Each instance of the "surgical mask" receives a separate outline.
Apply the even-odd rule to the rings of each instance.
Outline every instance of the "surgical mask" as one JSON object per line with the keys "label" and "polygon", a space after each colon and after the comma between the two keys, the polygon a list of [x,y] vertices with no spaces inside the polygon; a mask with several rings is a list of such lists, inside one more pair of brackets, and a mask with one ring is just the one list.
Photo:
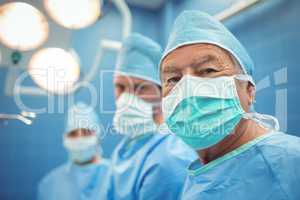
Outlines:
{"label": "surgical mask", "polygon": [[[171,131],[179,137],[186,143],[196,150],[204,149],[213,146],[222,140],[232,132],[242,118],[252,119],[265,127],[278,129],[278,123],[276,120],[273,126],[269,124],[270,119],[274,121],[273,117],[256,113],[246,113],[241,106],[235,83],[235,79],[252,82],[252,78],[247,75],[228,76],[213,78],[204,78],[186,75],[177,84],[171,91],[167,97],[163,98],[162,105],[165,122]],[[266,122],[262,122],[262,118],[264,118]]]}
{"label": "surgical mask", "polygon": [[149,103],[138,97],[129,93],[124,93],[117,99],[116,106],[116,112],[113,121],[114,127],[116,131],[132,138],[148,133],[153,132],[157,130],[157,126],[153,118],[153,104]]}
{"label": "surgical mask", "polygon": [[84,163],[89,161],[92,160],[95,155],[99,154],[99,148],[98,139],[96,135],[91,135],[93,136],[84,136],[76,138],[64,137],[64,146],[67,150],[72,161],[78,163]]}

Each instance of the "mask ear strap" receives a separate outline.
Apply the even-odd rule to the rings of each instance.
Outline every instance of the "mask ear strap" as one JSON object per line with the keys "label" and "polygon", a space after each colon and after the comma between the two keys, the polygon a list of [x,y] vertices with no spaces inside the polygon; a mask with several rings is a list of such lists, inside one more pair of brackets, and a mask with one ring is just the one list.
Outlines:
{"label": "mask ear strap", "polygon": [[247,74],[238,74],[233,77],[238,80],[250,82],[254,87],[256,87],[255,83],[252,77],[253,76],[251,76]]}
{"label": "mask ear strap", "polygon": [[[279,131],[280,128],[278,120],[274,117],[270,115],[262,114],[255,112],[251,112],[253,113],[245,113],[243,116],[243,118],[248,119],[250,119],[256,122],[260,125],[266,128],[271,129],[277,131]],[[252,77],[253,76],[251,76],[247,74],[239,74],[234,76],[235,79],[243,81],[247,81],[250,82],[256,88],[255,83]]]}
{"label": "mask ear strap", "polygon": [[[234,78],[241,81],[250,82],[254,87],[255,89],[256,87],[255,83],[254,81],[252,77],[253,76],[251,76],[247,74],[238,74],[234,76]],[[255,98],[252,103],[251,101],[251,110],[255,111],[254,110],[254,108],[253,103],[257,102],[255,100]],[[253,93],[254,91],[255,91],[254,89]],[[253,95],[255,94],[251,94]]]}
{"label": "mask ear strap", "polygon": [[244,119],[250,119],[254,121],[260,125],[268,129],[273,129],[271,130],[279,131],[280,129],[279,123],[277,119],[274,117],[270,115],[263,114],[257,113],[245,113],[243,116]]}

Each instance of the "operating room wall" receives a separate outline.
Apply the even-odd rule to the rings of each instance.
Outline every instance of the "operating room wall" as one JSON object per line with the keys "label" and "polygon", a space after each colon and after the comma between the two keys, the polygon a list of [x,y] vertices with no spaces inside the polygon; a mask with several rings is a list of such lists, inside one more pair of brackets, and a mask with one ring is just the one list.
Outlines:
{"label": "operating room wall", "polygon": [[[26,95],[21,97],[23,103],[27,106],[33,108],[47,108],[47,112],[38,115],[37,118],[31,126],[25,125],[18,121],[10,121],[6,123],[0,121],[0,140],[1,144],[0,157],[0,200],[35,200],[38,183],[44,175],[57,166],[63,163],[67,160],[67,155],[62,145],[62,136],[65,127],[66,113],[69,103],[70,96],[51,96],[47,97],[27,96]],[[116,60],[116,52],[112,51],[106,51],[99,65],[100,71],[96,73],[92,84],[96,92],[96,97],[88,86],[78,91],[74,96],[75,101],[83,101],[88,103],[93,99],[97,100],[96,112],[98,112],[105,132],[101,134],[104,156],[109,157],[113,149],[121,137],[112,132],[110,128],[113,112],[115,108],[113,88],[112,80],[113,74],[111,73],[114,68]],[[85,76],[93,63],[97,50],[100,39],[106,39],[121,40],[122,26],[121,17],[114,7],[108,3],[105,7],[103,18],[93,25],[85,29],[73,31],[71,40],[72,46],[80,58],[81,68],[81,78]],[[133,16],[133,31],[138,31],[157,41],[157,36],[155,13],[135,8],[131,8]],[[7,68],[0,68],[0,92],[0,113],[18,113],[20,110],[17,106],[13,97],[5,96],[3,92],[4,91]],[[63,105],[62,112],[58,106],[58,104]]]}
{"label": "operating room wall", "polygon": [[[300,128],[296,125],[300,118],[300,109],[297,105],[300,100],[300,79],[297,77],[300,71],[299,65],[300,39],[299,41],[300,29],[299,22],[300,2],[296,0],[267,0],[225,22],[226,26],[237,36],[246,47],[255,62],[256,67],[255,78],[260,88],[265,88],[258,91],[257,96],[256,110],[268,114],[276,114],[281,118],[287,117],[287,132],[300,136]],[[22,100],[28,106],[35,108],[46,107],[50,101],[54,101],[54,109],[49,113],[40,114],[31,127],[16,121],[9,121],[7,124],[0,122],[0,159],[0,200],[34,200],[38,182],[46,173],[66,160],[68,156],[61,145],[66,113],[58,111],[57,104],[59,97],[53,96],[53,100],[43,97],[23,96]],[[214,14],[236,2],[227,0],[173,0],[168,2],[160,11],[148,11],[137,8],[131,8],[133,16],[133,30],[140,32],[164,45],[166,41],[175,17],[182,11],[186,9],[193,10],[203,10]],[[83,77],[91,66],[96,55],[98,42],[101,38],[121,40],[121,25],[120,16],[113,7],[108,5],[105,10],[103,18],[94,25],[86,29],[74,31],[72,35],[72,46],[80,57]],[[112,114],[115,109],[111,69],[113,69],[116,61],[116,52],[109,51],[104,53],[104,58],[100,64],[101,71],[96,74],[93,84],[96,88],[98,105],[96,109],[104,126],[107,127],[111,124]],[[3,92],[7,69],[0,67],[0,112],[15,113],[19,112],[13,97],[4,96]],[[117,134],[103,135],[103,142],[104,156],[108,157],[120,138]],[[89,102],[91,99],[91,93],[87,87],[75,94],[75,100]],[[68,101],[64,98],[65,112],[68,106]],[[284,118],[279,120],[284,123]]]}
{"label": "operating room wall", "polygon": [[[256,102],[254,107],[257,112],[274,115],[279,119],[281,130],[291,134],[300,136],[299,119],[300,121],[300,108],[297,103],[300,102],[300,80],[298,77],[300,73],[299,65],[300,61],[299,53],[300,51],[300,28],[299,24],[300,14],[300,2],[296,0],[266,0],[259,3],[245,11],[225,21],[225,25],[231,30],[247,49],[255,64],[255,71],[254,75],[257,85],[257,91]],[[162,14],[164,21],[164,32],[161,36],[161,43],[165,46],[168,35],[175,18],[184,10],[200,10],[205,11],[213,15],[232,5],[238,1],[234,0],[220,0],[216,1],[206,0],[188,0],[184,1],[176,0],[167,3]]]}

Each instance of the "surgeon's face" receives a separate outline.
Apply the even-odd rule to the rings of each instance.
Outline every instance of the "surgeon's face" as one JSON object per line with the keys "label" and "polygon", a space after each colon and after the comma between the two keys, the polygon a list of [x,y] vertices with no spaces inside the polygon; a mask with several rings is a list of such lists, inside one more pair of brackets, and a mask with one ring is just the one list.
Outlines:
{"label": "surgeon's face", "polygon": [[116,99],[117,99],[125,92],[133,94],[139,97],[148,102],[160,102],[161,98],[161,88],[157,84],[141,79],[133,77],[119,75],[117,76],[116,76],[114,80],[115,90],[115,95]]}
{"label": "surgeon's face", "polygon": [[69,138],[73,138],[73,139],[81,137],[96,135],[96,133],[95,132],[88,129],[83,129],[83,128],[81,129],[76,129],[68,133],[67,136]]}
{"label": "surgeon's face", "polygon": [[[183,76],[187,75],[191,75],[201,77],[210,77],[210,78],[222,76],[229,76],[237,74],[242,73],[240,68],[233,59],[228,52],[221,48],[214,45],[208,44],[195,44],[181,47],[175,50],[165,57],[162,63],[161,70],[162,87],[163,97],[167,96],[174,86],[180,81]],[[248,111],[254,97],[254,88],[251,84],[246,82],[238,81],[237,88],[241,103],[242,107],[247,111]]]}

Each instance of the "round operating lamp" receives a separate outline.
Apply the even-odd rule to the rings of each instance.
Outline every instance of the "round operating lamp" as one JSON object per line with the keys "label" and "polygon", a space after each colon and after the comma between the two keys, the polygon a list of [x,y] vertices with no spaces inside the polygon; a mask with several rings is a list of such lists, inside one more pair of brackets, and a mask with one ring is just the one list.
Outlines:
{"label": "round operating lamp", "polygon": [[67,28],[74,29],[78,29],[86,27],[92,24],[99,18],[101,10],[101,0],[44,0],[44,5],[46,10],[52,19],[57,23]]}
{"label": "round operating lamp", "polygon": [[45,48],[47,49],[42,49],[35,53],[32,57],[29,62],[29,66],[28,71],[30,75],[36,84],[40,87],[46,90],[51,93],[60,94],[65,94],[71,91],[78,80],[80,76],[80,67],[78,59],[73,55],[75,54],[60,48]]}
{"label": "round operating lamp", "polygon": [[13,2],[9,3],[6,3],[0,6],[0,42],[6,46],[12,49],[24,51],[31,50],[40,46],[46,41],[48,37],[49,29],[48,23],[44,15],[38,10],[34,7],[29,4],[22,2]]}

